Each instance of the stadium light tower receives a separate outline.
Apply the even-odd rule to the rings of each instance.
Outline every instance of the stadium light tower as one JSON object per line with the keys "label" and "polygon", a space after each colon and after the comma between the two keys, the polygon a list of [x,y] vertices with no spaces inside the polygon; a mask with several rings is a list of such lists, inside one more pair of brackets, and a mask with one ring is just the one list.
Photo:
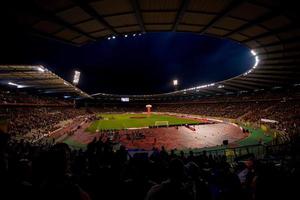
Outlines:
{"label": "stadium light tower", "polygon": [[73,80],[73,84],[76,85],[79,83],[80,76],[80,72],[76,70],[75,69]]}
{"label": "stadium light tower", "polygon": [[173,85],[176,91],[178,88],[178,80],[176,79],[173,80]]}

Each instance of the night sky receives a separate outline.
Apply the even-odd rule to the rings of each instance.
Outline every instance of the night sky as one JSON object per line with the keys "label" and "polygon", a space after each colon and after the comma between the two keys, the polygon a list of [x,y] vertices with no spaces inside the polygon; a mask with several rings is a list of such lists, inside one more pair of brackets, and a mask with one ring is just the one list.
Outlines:
{"label": "night sky", "polygon": [[90,94],[100,92],[105,93],[128,94],[146,94],[168,92],[173,91],[172,82],[173,79],[178,79],[180,84],[180,89],[223,80],[240,74],[246,71],[253,65],[254,61],[249,50],[245,47],[235,42],[225,39],[187,33],[176,33],[172,32],[158,33],[148,33],[133,37],[131,34],[129,37],[120,36],[113,40],[104,39],[100,41],[80,47],[76,47],[55,41],[22,34],[16,32],[8,32],[6,37],[1,37],[0,41],[2,46],[3,52],[0,60],[1,64],[41,64],[68,81],[72,81],[73,71],[76,69],[81,71],[81,76],[79,87]]}

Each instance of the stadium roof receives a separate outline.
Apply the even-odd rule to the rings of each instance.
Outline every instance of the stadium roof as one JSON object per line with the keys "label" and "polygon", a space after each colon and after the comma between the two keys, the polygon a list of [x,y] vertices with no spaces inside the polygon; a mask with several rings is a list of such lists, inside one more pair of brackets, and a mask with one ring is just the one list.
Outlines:
{"label": "stadium roof", "polygon": [[90,97],[90,96],[73,85],[52,72],[44,67],[40,65],[36,66],[26,65],[0,65],[0,83],[6,85],[10,85],[14,87],[35,90],[44,93],[48,93],[61,94],[65,96],[68,95],[76,97]]}
{"label": "stadium roof", "polygon": [[[299,9],[297,5],[291,1],[251,0],[100,0],[62,0],[16,1],[11,1],[14,9],[11,14],[24,29],[33,34],[57,40],[78,46],[113,36],[117,37],[126,34],[159,31],[167,31],[190,32],[215,36],[232,40],[243,44],[255,51],[259,59],[259,66],[248,73],[225,81],[213,87],[199,88],[195,90],[206,94],[246,90],[255,90],[268,87],[296,84],[300,83],[299,64],[300,46]],[[186,89],[183,93],[194,92]]]}

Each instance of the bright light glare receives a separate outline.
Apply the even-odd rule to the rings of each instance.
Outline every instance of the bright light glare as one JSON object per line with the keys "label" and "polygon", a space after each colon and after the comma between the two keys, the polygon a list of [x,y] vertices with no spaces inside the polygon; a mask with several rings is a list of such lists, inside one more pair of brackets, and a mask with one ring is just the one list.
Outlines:
{"label": "bright light glare", "polygon": [[126,33],[124,37],[127,38],[128,36]]}
{"label": "bright light glare", "polygon": [[253,70],[254,69],[258,66],[259,62],[260,61],[258,56],[256,54],[252,49],[251,52],[253,55],[256,55],[255,58],[255,62],[252,68],[243,74],[245,76],[252,72]]}
{"label": "bright light glare", "polygon": [[17,86],[17,84],[12,82],[8,82],[9,85]]}
{"label": "bright light glare", "polygon": [[113,36],[112,35],[112,39],[115,39],[117,37]]}
{"label": "bright light glare", "polygon": [[112,38],[110,37],[106,38],[109,40]]}
{"label": "bright light glare", "polygon": [[256,68],[259,62],[259,60],[258,56],[255,56],[255,63],[253,67],[254,68]]}
{"label": "bright light glare", "polygon": [[27,86],[17,84],[12,82],[8,82],[9,85],[16,86],[18,88],[23,88]]}
{"label": "bright light glare", "polygon": [[178,85],[178,80],[176,79],[174,80],[173,81],[173,85],[176,86]]}
{"label": "bright light glare", "polygon": [[121,102],[129,102],[130,101],[128,97],[121,97]]}
{"label": "bright light glare", "polygon": [[38,69],[38,71],[42,72],[46,72],[44,71],[46,70],[41,67],[36,68]]}
{"label": "bright light glare", "polygon": [[80,72],[75,70],[73,81],[74,84],[78,84],[79,82],[80,76]]}
{"label": "bright light glare", "polygon": [[254,50],[251,50],[251,54],[254,56],[258,55],[257,54]]}

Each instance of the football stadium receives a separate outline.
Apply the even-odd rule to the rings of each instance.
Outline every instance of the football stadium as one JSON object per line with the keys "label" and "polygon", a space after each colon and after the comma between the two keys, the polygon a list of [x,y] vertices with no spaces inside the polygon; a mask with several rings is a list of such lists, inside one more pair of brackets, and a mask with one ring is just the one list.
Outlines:
{"label": "football stadium", "polygon": [[61,199],[100,200],[104,199],[159,200],[228,200],[297,199],[300,174],[300,9],[296,1],[244,0],[36,0],[19,1],[11,0],[0,3],[0,43],[2,48],[0,62],[0,199]]}

